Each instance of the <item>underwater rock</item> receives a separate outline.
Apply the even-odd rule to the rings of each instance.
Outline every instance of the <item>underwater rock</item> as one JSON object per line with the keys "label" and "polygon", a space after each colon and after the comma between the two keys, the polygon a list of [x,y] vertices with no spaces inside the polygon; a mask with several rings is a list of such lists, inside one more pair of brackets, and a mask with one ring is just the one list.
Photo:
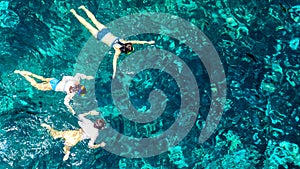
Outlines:
{"label": "underwater rock", "polygon": [[14,109],[14,100],[12,98],[5,96],[0,100],[0,113],[9,111],[13,109]]}
{"label": "underwater rock", "polygon": [[174,164],[179,168],[189,167],[188,166],[188,165],[185,161],[185,156],[184,158],[183,153],[180,146],[177,146],[169,149],[170,153],[168,156],[169,156],[170,160],[170,162]]}
{"label": "underwater rock", "polygon": [[291,70],[287,70],[285,74],[286,74],[286,79],[292,87],[296,87],[295,86],[300,84],[300,73],[299,69],[298,71],[290,69]]}
{"label": "underwater rock", "polygon": [[118,165],[119,165],[119,169],[135,168],[146,169],[153,169],[154,167],[148,163],[148,162],[143,159],[142,160],[138,160],[126,158],[122,158],[121,160],[120,158]]}
{"label": "underwater rock", "polygon": [[9,1],[4,1],[0,2],[0,9],[5,9],[3,10],[8,9]]}
{"label": "underwater rock", "polygon": [[292,19],[296,22],[300,22],[300,5],[295,5],[297,6],[294,6],[291,8],[289,10],[290,15]]}
{"label": "underwater rock", "polygon": [[268,143],[268,145],[265,153],[267,157],[267,158],[264,162],[264,167],[265,169],[272,168],[286,168],[284,169],[290,168],[289,165],[290,164],[296,165],[293,167],[298,168],[300,165],[300,161],[299,148],[297,144],[292,143],[285,141],[278,143],[277,143],[274,141],[270,140]]}
{"label": "underwater rock", "polygon": [[124,158],[122,159],[120,159],[119,162],[119,169],[126,169],[127,167],[126,159]]}
{"label": "underwater rock", "polygon": [[267,93],[272,93],[276,91],[276,89],[277,89],[275,84],[274,81],[276,82],[276,79],[274,78],[277,78],[270,73],[269,74],[265,74],[264,77],[264,78],[261,83],[260,88],[261,90],[266,92]]}
{"label": "underwater rock", "polygon": [[19,16],[13,11],[8,9],[9,2],[7,1],[2,1],[0,4],[0,26],[4,28],[12,28],[20,22],[19,20]]}
{"label": "underwater rock", "polygon": [[299,46],[299,40],[300,42],[299,38],[294,38],[290,41],[289,45],[292,50],[297,50],[297,49]]}

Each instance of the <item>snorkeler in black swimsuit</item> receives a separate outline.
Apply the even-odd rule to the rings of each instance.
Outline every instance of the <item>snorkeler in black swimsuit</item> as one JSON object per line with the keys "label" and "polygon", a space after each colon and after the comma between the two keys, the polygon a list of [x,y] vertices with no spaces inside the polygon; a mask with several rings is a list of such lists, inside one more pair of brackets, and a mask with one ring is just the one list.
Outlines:
{"label": "snorkeler in black swimsuit", "polygon": [[100,41],[101,41],[109,46],[113,47],[115,50],[115,52],[113,60],[113,76],[111,77],[115,78],[116,73],[117,61],[120,54],[123,53],[128,54],[134,50],[132,44],[153,44],[156,42],[152,41],[139,41],[135,40],[131,41],[127,41],[123,39],[121,39],[113,35],[106,26],[100,23],[90,11],[83,6],[80,6],[79,9],[81,9],[85,11],[87,15],[95,25],[98,29],[95,28],[82,17],[76,13],[75,9],[71,9],[70,11],[79,21],[82,24],[89,30],[92,35]]}

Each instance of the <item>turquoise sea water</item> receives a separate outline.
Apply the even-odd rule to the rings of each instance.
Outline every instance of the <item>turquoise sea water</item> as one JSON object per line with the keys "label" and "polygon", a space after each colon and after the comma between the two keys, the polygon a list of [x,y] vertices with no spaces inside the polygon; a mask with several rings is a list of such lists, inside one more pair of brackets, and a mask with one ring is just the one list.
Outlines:
{"label": "turquoise sea water", "polygon": [[[80,1],[44,0],[40,1],[26,0],[18,1],[9,0],[0,2],[0,76],[0,168],[144,168],[166,169],[171,168],[192,168],[196,169],[207,168],[300,168],[299,142],[299,96],[300,72],[299,68],[300,12],[300,4],[295,2],[271,0],[231,1],[146,0],[140,1],[134,0],[106,1],[98,0]],[[218,53],[225,71],[227,86],[226,104],[218,127],[207,141],[200,144],[198,138],[205,122],[211,103],[211,93],[209,75],[201,62],[186,44],[166,35],[152,34],[135,35],[129,39],[156,40],[155,44],[152,48],[164,49],[175,54],[185,62],[191,70],[197,81],[201,106],[195,124],[184,139],[167,151],[153,157],[141,158],[128,158],[120,156],[103,149],[87,149],[88,140],[84,140],[71,149],[71,155],[68,161],[63,162],[63,140],[54,140],[44,128],[40,127],[40,123],[48,123],[58,130],[79,129],[76,116],[72,116],[62,102],[65,94],[51,91],[39,91],[34,88],[22,77],[13,73],[17,69],[30,71],[43,76],[60,78],[67,75],[73,75],[81,50],[92,35],[69,13],[70,8],[75,8],[79,14],[86,17],[83,12],[76,9],[83,4],[94,13],[99,21],[108,24],[121,17],[136,13],[157,12],[172,14],[182,18],[197,26],[209,39]],[[164,113],[154,121],[146,124],[133,122],[121,115],[115,107],[112,95],[111,85],[113,49],[100,56],[104,57],[97,71],[95,82],[96,105],[109,125],[118,132],[128,136],[142,138],[153,137],[166,131],[176,121],[182,101],[180,97],[180,87],[172,76],[162,70],[150,69],[140,72],[130,83],[128,91],[132,105],[139,110],[150,109],[149,93],[155,89],[160,89],[168,99]],[[82,107],[74,101],[71,105],[81,114],[89,107]],[[81,104],[92,105],[87,95],[83,98],[76,98]],[[145,49],[148,45],[136,45],[135,52]],[[131,55],[120,55],[119,64]],[[113,137],[113,141],[108,139],[107,145],[115,143],[118,137]],[[126,68],[120,71],[126,72]]]}

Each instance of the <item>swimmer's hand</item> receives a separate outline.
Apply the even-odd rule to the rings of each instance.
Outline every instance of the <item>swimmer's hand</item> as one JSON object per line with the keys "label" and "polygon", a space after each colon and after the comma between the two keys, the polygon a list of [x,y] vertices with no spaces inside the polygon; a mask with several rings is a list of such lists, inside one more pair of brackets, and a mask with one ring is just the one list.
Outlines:
{"label": "swimmer's hand", "polygon": [[102,147],[103,147],[107,144],[104,142],[102,142],[99,144],[101,148]]}
{"label": "swimmer's hand", "polygon": [[99,115],[99,112],[92,110],[94,111],[90,111],[89,114],[92,115]]}
{"label": "swimmer's hand", "polygon": [[88,80],[91,80],[95,78],[92,76],[86,76],[87,81]]}
{"label": "swimmer's hand", "polygon": [[71,115],[76,115],[76,113],[73,109],[69,111],[73,114]]}
{"label": "swimmer's hand", "polygon": [[42,122],[41,126],[49,130],[51,129],[51,126],[47,124],[43,123]]}
{"label": "swimmer's hand", "polygon": [[101,144],[98,144],[94,145],[88,147],[90,148],[96,148],[103,147],[107,144],[104,142],[99,143]]}
{"label": "swimmer's hand", "polygon": [[151,40],[153,41],[149,41],[146,43],[151,44],[155,44],[155,41]]}
{"label": "swimmer's hand", "polygon": [[69,111],[73,114],[71,115],[76,115],[76,113],[72,107],[71,106],[67,106]]}

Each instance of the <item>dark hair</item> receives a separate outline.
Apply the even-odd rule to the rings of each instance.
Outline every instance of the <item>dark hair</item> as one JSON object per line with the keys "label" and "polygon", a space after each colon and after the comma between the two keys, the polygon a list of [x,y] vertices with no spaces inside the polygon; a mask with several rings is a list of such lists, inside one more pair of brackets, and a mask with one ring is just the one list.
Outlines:
{"label": "dark hair", "polygon": [[86,88],[82,85],[78,84],[79,85],[71,86],[70,91],[73,92],[78,92],[78,94],[83,95],[87,93],[87,92]]}
{"label": "dark hair", "polygon": [[133,48],[132,43],[126,43],[124,44],[123,44],[121,48],[120,47],[121,52],[127,54],[133,51]]}
{"label": "dark hair", "polygon": [[106,122],[102,119],[97,119],[94,123],[94,128],[96,128],[100,130],[103,130],[105,128],[106,124]]}

